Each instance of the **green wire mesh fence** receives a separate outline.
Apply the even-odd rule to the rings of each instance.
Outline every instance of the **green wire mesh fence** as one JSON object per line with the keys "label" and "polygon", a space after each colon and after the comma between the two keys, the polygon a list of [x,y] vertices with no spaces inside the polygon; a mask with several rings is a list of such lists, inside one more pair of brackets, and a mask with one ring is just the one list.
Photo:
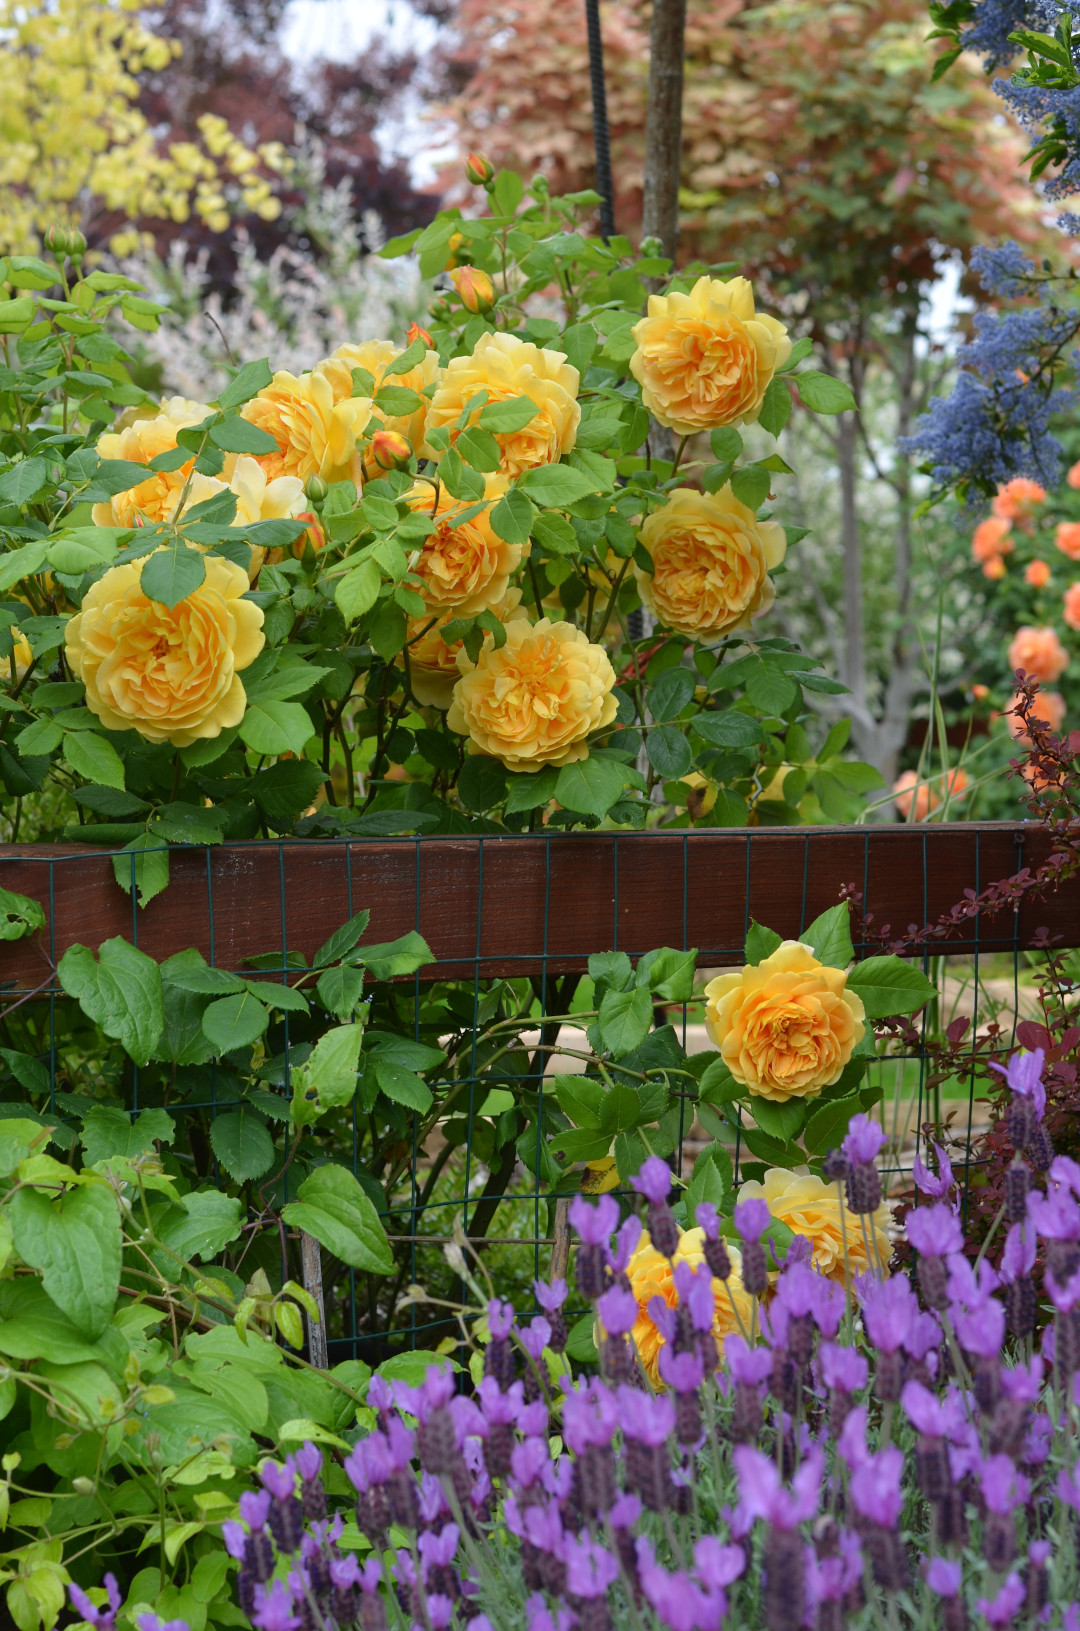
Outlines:
{"label": "green wire mesh fence", "polygon": [[[464,1236],[479,1250],[504,1296],[519,1296],[566,1262],[561,1202],[589,1170],[548,1148],[573,1122],[557,1083],[589,1069],[590,955],[624,951],[633,960],[659,946],[697,950],[698,985],[689,1001],[656,1000],[650,1044],[657,1067],[710,1049],[698,990],[707,972],[740,963],[753,920],[793,939],[846,891],[858,907],[851,924],[857,958],[952,911],[960,901],[1045,860],[1049,840],[1036,826],[975,823],[944,827],[735,830],[258,843],[170,850],[171,885],[144,909],[117,886],[113,855],[77,846],[11,846],[0,853],[0,886],[41,903],[44,929],[4,948],[0,965],[1,1115],[31,1115],[56,1127],[60,1144],[120,1110],[134,1130],[163,1110],[175,1127],[171,1153],[181,1170],[242,1195],[250,1231],[223,1264],[239,1282],[257,1266],[276,1284],[296,1270],[295,1246],[279,1216],[310,1168],[329,1157],[349,1167],[377,1206],[396,1262],[393,1276],[368,1275],[323,1253],[330,1358],[373,1357],[454,1336],[454,1243]],[[370,1013],[357,1091],[301,1143],[288,1125],[290,1088],[324,1021],[287,1009],[275,1013],[262,1038],[208,1058],[134,1060],[80,1014],[55,974],[66,949],[119,936],[160,962],[196,946],[212,969],[295,985],[326,938],[363,908],[372,913],[363,944],[383,946],[421,935],[432,958],[402,975],[384,957]],[[1070,887],[960,919],[949,937],[918,953],[938,992],[907,1035],[896,1036],[866,1075],[889,1139],[891,1193],[901,1196],[928,1127],[946,1130],[955,1167],[972,1183],[989,1114],[976,1036],[995,1024],[996,1048],[1008,1047],[1021,1020],[1037,1016],[1036,980],[1047,936],[1072,944],[1073,898]],[[710,1147],[724,1145],[737,1183],[764,1170],[751,1124],[697,1104],[692,1069],[679,1074],[655,1138],[683,1178]],[[369,1083],[372,1056],[423,1078],[431,1104],[391,1103]],[[238,1116],[275,1155],[265,1172],[246,1177],[225,1161]],[[944,1075],[934,1045],[962,1018],[971,1022]],[[419,1284],[433,1303],[407,1292]]]}

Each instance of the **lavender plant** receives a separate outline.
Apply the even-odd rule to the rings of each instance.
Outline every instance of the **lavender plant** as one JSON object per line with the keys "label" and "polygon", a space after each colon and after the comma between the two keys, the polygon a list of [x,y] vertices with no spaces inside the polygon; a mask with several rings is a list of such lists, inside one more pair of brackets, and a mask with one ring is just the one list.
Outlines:
{"label": "lavender plant", "polygon": [[[653,1156],[632,1182],[646,1204],[646,1221],[611,1195],[572,1201],[577,1289],[596,1325],[599,1371],[573,1373],[565,1358],[567,1283],[536,1286],[541,1312],[523,1320],[483,1282],[484,1263],[458,1263],[475,1301],[460,1317],[473,1350],[471,1392],[439,1365],[417,1387],[373,1377],[367,1396],[371,1430],[335,1451],[309,1443],[281,1463],[268,1459],[223,1530],[243,1619],[261,1631],[524,1629],[528,1631],[719,1631],[723,1628],[943,1627],[1041,1625],[1074,1631],[1079,1622],[1077,1405],[1080,1401],[1080,1164],[1055,1153],[1044,1126],[1046,1060],[1038,1050],[1014,1055],[1006,1068],[1014,1158],[998,1225],[1007,1231],[1000,1269],[964,1256],[958,1192],[946,1154],[915,1166],[920,1201],[904,1228],[917,1260],[916,1280],[890,1270],[867,1222],[881,1205],[880,1130],[859,1114],[824,1163],[865,1243],[871,1270],[827,1278],[804,1236],[781,1251],[763,1242],[770,1212],[759,1196],[745,1196],[727,1225],[709,1203],[698,1203],[694,1230],[679,1227],[668,1166]],[[120,1599],[108,1578],[102,1591],[71,1590],[73,1604],[93,1631],[111,1631],[123,1611],[143,1631],[180,1631]],[[668,1261],[667,1291],[642,1305],[630,1286],[646,1254]],[[659,1341],[658,1380],[643,1361],[643,1320]],[[1037,1346],[1033,1338],[1040,1294],[1054,1313]],[[1044,1256],[1041,1292],[1033,1273]]]}

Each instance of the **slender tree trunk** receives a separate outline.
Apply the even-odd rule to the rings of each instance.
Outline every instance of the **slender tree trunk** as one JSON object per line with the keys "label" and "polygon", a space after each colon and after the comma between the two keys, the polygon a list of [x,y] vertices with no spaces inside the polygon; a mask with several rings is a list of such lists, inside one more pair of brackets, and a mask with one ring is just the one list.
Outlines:
{"label": "slender tree trunk", "polygon": [[314,1319],[309,1315],[304,1316],[307,1328],[309,1363],[323,1370],[328,1367],[328,1352],[325,1307],[320,1246],[318,1241],[304,1230],[300,1236],[302,1280],[305,1289],[313,1299],[318,1309],[318,1318]]}
{"label": "slender tree trunk", "polygon": [[651,27],[642,235],[660,239],[664,255],[674,260],[678,238],[682,127],[683,70],[685,41],[686,0],[653,0]]}
{"label": "slender tree trunk", "polygon": [[[913,565],[911,469],[909,457],[898,451],[892,477],[897,497],[897,526],[895,550],[896,622],[880,737],[880,757],[875,762],[889,785],[896,779],[899,755],[906,741],[915,686],[918,652],[913,636],[912,603],[912,569]],[[913,417],[916,380],[915,347],[917,316],[914,311],[906,316],[903,334],[904,348],[897,376],[898,440],[909,434]]]}
{"label": "slender tree trunk", "polygon": [[857,429],[854,413],[843,413],[837,417],[837,453],[840,481],[841,513],[841,537],[844,565],[844,680],[851,693],[851,707],[866,714],[867,682],[863,628],[863,601],[860,524],[857,509],[856,471]]}

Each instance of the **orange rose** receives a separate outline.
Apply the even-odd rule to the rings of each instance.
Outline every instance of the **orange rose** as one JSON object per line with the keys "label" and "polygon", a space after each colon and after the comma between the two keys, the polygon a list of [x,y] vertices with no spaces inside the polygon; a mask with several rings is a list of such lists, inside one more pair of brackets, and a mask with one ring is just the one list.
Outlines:
{"label": "orange rose", "polygon": [[893,791],[896,808],[905,821],[925,821],[931,812],[941,808],[944,795],[954,802],[963,797],[969,784],[967,773],[958,767],[945,776],[929,782],[912,770],[904,772],[894,784]]}
{"label": "orange rose", "polygon": [[[407,619],[407,645],[412,694],[419,703],[446,711],[451,703],[454,687],[461,676],[457,658],[464,645],[460,639],[449,645],[444,641],[442,630],[458,613],[449,610],[433,622],[431,616]],[[492,614],[504,623],[509,622],[520,605],[522,594],[520,588],[510,587],[500,602],[491,607]],[[399,666],[403,666],[403,658],[397,658]]]}
{"label": "orange rose", "polygon": [[[674,1279],[674,1265],[684,1263],[696,1271],[704,1261],[704,1232],[700,1229],[681,1231],[674,1259],[670,1262],[653,1247],[647,1232],[643,1232],[626,1270],[638,1307],[637,1319],[630,1334],[652,1387],[659,1392],[665,1388],[659,1373],[659,1354],[666,1341],[648,1310],[653,1297],[660,1297],[671,1308],[677,1307],[679,1301]],[[727,1336],[738,1330],[740,1317],[745,1331],[750,1331],[753,1304],[741,1280],[741,1255],[729,1242],[727,1248],[732,1264],[732,1274],[726,1282],[713,1280],[714,1307],[713,1332],[721,1357]]]}
{"label": "orange rose", "polygon": [[86,592],[81,609],[65,626],[66,656],[72,671],[86,686],[86,704],[109,731],[135,730],[152,742],[170,742],[179,748],[220,734],[223,729],[240,723],[246,708],[246,694],[238,672],[251,664],[264,646],[262,611],[247,598],[248,574],[233,562],[209,555],[203,584],[171,608],[145,597],[139,584],[145,559],[111,568]]}
{"label": "orange rose", "polygon": [[1006,575],[1006,566],[1003,556],[995,555],[987,559],[982,569],[984,576],[992,580],[999,580]]}
{"label": "orange rose", "polygon": [[634,571],[641,599],[661,624],[695,641],[708,642],[731,630],[746,628],[772,606],[776,594],[768,571],[783,562],[787,540],[782,526],[772,521],[760,521],[726,486],[714,495],[683,487],[671,493],[662,508],[649,515],[640,529],[641,542],[652,558],[651,574],[635,564]]}
{"label": "orange rose", "polygon": [[1008,660],[1012,669],[1020,669],[1043,684],[1053,683],[1069,664],[1069,656],[1062,646],[1055,630],[1050,627],[1025,626],[1018,630],[1009,647]]}
{"label": "orange rose", "polygon": [[976,527],[972,540],[972,557],[977,562],[982,563],[1002,554],[1012,552],[1015,546],[1013,542],[1008,536],[1011,530],[1011,522],[1007,519],[992,515]]}
{"label": "orange rose", "polygon": [[[842,1203],[836,1184],[827,1184],[819,1177],[776,1168],[767,1170],[761,1182],[750,1181],[740,1186],[739,1201],[756,1198],[764,1200],[772,1216],[786,1224],[796,1234],[811,1240],[813,1265],[820,1274],[843,1285],[853,1276],[878,1271],[874,1252],[868,1254],[860,1219]],[[889,1236],[891,1207],[885,1201],[866,1219],[871,1243],[875,1242],[883,1264],[888,1266],[893,1250]],[[845,1238],[847,1259],[845,1266]]]}
{"label": "orange rose", "polygon": [[781,1103],[793,1098],[812,1098],[837,1081],[865,1032],[863,1001],[847,988],[847,972],[822,964],[807,945],[787,940],[759,964],[716,976],[705,988],[707,1031],[734,1077],[753,1094]]}
{"label": "orange rose", "polygon": [[495,291],[490,275],[470,264],[453,270],[449,274],[449,280],[457,293],[465,310],[473,314],[483,313],[491,309],[495,302]]}
{"label": "orange rose", "polygon": [[[332,389],[335,403],[342,403],[353,397],[353,370],[362,369],[373,377],[375,394],[383,385],[408,388],[424,398],[424,404],[408,413],[394,416],[375,406],[374,415],[388,431],[395,431],[407,439],[412,448],[419,448],[423,442],[428,410],[426,392],[439,376],[438,352],[430,349],[423,358],[404,374],[387,376],[386,370],[401,353],[401,348],[387,341],[372,340],[344,344],[317,366],[315,372],[328,380]],[[410,338],[424,337],[430,348],[431,337],[421,330],[413,337],[410,329]]]}
{"label": "orange rose", "polygon": [[[530,468],[554,462],[573,449],[581,417],[577,399],[581,375],[559,351],[544,349],[503,332],[485,334],[479,339],[471,355],[451,359],[430,404],[428,427],[448,427],[452,441],[458,433],[457,423],[468,402],[484,391],[490,403],[526,396],[536,405],[537,413],[520,431],[494,433],[500,448],[502,472],[511,478]],[[469,417],[473,424],[482,410],[478,406]]]}
{"label": "orange rose", "polygon": [[1074,581],[1066,590],[1063,599],[1063,619],[1069,627],[1075,630],[1080,630],[1080,581]]}
{"label": "orange rose", "polygon": [[1051,570],[1048,564],[1041,559],[1033,559],[1027,566],[1024,573],[1025,581],[1036,589],[1044,587],[1051,577]]}
{"label": "orange rose", "polygon": [[[485,477],[486,509],[455,526],[455,517],[475,507],[456,499],[441,485],[435,518],[437,530],[426,538],[412,571],[424,581],[420,590],[430,610],[437,614],[451,610],[462,617],[471,617],[501,601],[506,592],[511,575],[521,563],[525,546],[508,544],[491,530],[490,511],[508,486],[505,476],[490,474]],[[432,501],[431,485],[420,482],[405,496],[412,510],[429,515]]]}
{"label": "orange rose", "polygon": [[1026,477],[1018,477],[1011,480],[999,489],[991,505],[992,512],[996,517],[1027,522],[1036,507],[1044,502],[1047,496],[1046,490],[1036,482]]}
{"label": "orange rose", "polygon": [[1063,522],[1058,524],[1055,535],[1055,543],[1057,548],[1071,560],[1080,560],[1080,522]]}
{"label": "orange rose", "polygon": [[1067,484],[1074,489],[1080,488],[1080,461],[1070,467],[1066,477]]}
{"label": "orange rose", "polygon": [[242,416],[273,436],[279,451],[257,457],[271,479],[285,475],[299,478],[304,483],[313,475],[329,482],[352,478],[359,487],[362,481],[362,466],[356,443],[372,418],[372,402],[365,397],[336,400],[330,380],[318,370],[298,377],[282,370],[274,375],[272,382],[242,408]]}
{"label": "orange rose", "polygon": [[[174,397],[164,400],[157,416],[133,420],[119,430],[105,433],[99,438],[96,450],[102,460],[123,460],[146,465],[159,454],[177,448],[177,430],[200,423],[214,411],[202,403]],[[146,480],[93,506],[92,516],[95,526],[131,528],[140,516],[152,523],[170,520],[194,463],[194,455],[176,471],[158,473],[148,470]]]}
{"label": "orange rose", "polygon": [[757,420],[767,385],[792,352],[786,327],[776,319],[756,312],[752,286],[744,277],[726,281],[701,277],[690,292],[649,296],[647,315],[632,328],[637,347],[629,368],[641,385],[643,404],[658,422],[682,435]]}
{"label": "orange rose", "polygon": [[[1032,712],[1052,733],[1059,734],[1064,720],[1067,706],[1062,695],[1055,691],[1040,691],[1036,695]],[[1005,716],[1010,734],[1019,742],[1030,745],[1030,739],[1018,714],[1014,711],[1019,700],[1019,693],[1014,693]]]}
{"label": "orange rose", "polygon": [[618,708],[612,692],[617,679],[606,652],[572,624],[541,619],[533,626],[520,617],[506,625],[506,643],[496,650],[489,636],[474,666],[463,650],[457,658],[461,675],[455,687],[447,721],[451,730],[470,736],[475,750],[499,759],[509,770],[531,772],[549,764],[560,766],[588,758],[588,734],[612,724]]}

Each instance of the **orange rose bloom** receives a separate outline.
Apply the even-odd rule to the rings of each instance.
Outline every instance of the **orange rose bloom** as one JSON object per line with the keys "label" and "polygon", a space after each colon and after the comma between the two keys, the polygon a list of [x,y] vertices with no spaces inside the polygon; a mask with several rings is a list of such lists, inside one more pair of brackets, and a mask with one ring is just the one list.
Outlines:
{"label": "orange rose bloom", "polygon": [[506,643],[498,650],[488,637],[474,666],[463,649],[457,660],[461,675],[455,687],[447,721],[451,730],[470,736],[475,750],[498,759],[511,771],[533,772],[548,764],[560,766],[588,758],[587,735],[612,723],[618,707],[611,693],[617,680],[605,649],[589,642],[584,632],[565,622],[552,623],[544,617],[534,625],[520,617],[506,625]]}
{"label": "orange rose bloom", "polygon": [[651,574],[635,564],[634,573],[642,600],[661,624],[695,641],[710,641],[731,630],[747,627],[772,606],[776,594],[768,571],[782,563],[787,549],[784,528],[774,521],[762,521],[726,487],[714,495],[683,487],[671,493],[662,508],[649,515],[640,529],[641,542],[652,558]]}
{"label": "orange rose bloom", "polygon": [[[868,1255],[860,1219],[842,1203],[837,1186],[809,1174],[774,1168],[766,1171],[762,1182],[750,1181],[740,1186],[739,1201],[756,1198],[764,1200],[772,1216],[784,1222],[795,1234],[811,1240],[813,1265],[819,1273],[843,1286],[849,1277],[878,1270],[873,1251]],[[885,1201],[867,1219],[870,1244],[876,1243],[883,1264],[888,1267],[893,1251],[888,1232],[892,1209]],[[848,1262],[845,1272],[845,1236]]]}
{"label": "orange rose bloom", "polygon": [[[146,465],[159,454],[177,448],[177,430],[200,423],[214,411],[204,404],[177,397],[163,400],[159,413],[152,417],[136,419],[116,431],[104,433],[97,442],[96,450],[102,460],[123,460]],[[194,454],[179,470],[161,473],[148,470],[146,480],[93,506],[92,518],[95,525],[106,527],[133,527],[139,515],[152,523],[170,520],[194,463]]]}
{"label": "orange rose bloom", "polygon": [[274,375],[272,382],[242,408],[242,416],[271,435],[278,444],[278,452],[258,456],[270,480],[284,475],[296,477],[305,483],[313,475],[329,482],[352,478],[359,488],[362,481],[362,463],[356,444],[375,411],[369,398],[335,399],[331,380],[318,370],[298,377],[282,370]]}
{"label": "orange rose bloom", "polygon": [[1025,581],[1036,589],[1044,587],[1051,577],[1051,570],[1048,564],[1041,559],[1033,559],[1027,566],[1024,573]]}
{"label": "orange rose bloom", "polygon": [[[562,352],[540,348],[503,331],[481,335],[471,355],[453,358],[444,371],[428,411],[428,428],[447,427],[454,439],[457,423],[467,403],[486,390],[488,403],[527,396],[538,408],[532,419],[519,431],[493,433],[501,451],[501,471],[510,478],[539,465],[555,462],[573,449],[581,416],[577,399],[581,377]],[[477,407],[470,416],[470,425],[478,419],[482,408]]]}
{"label": "orange rose bloom", "polygon": [[[493,532],[490,523],[491,509],[507,489],[506,477],[491,473],[484,477],[487,508],[457,526],[454,517],[475,507],[454,498],[443,485],[439,489],[438,510],[433,518],[438,529],[424,540],[420,555],[411,570],[424,581],[419,590],[431,611],[437,614],[450,610],[463,617],[473,616],[499,602],[506,593],[510,576],[520,566],[525,546],[508,544]],[[419,482],[406,496],[411,510],[429,515],[432,502],[432,486]]]}
{"label": "orange rose bloom", "polygon": [[[1036,696],[1032,712],[1052,733],[1059,734],[1065,717],[1066,705],[1063,696],[1058,692],[1040,690]],[[1019,742],[1030,745],[1030,739],[1015,711],[1020,693],[1014,693],[1005,716],[1010,734]]]}
{"label": "orange rose bloom", "polygon": [[1027,521],[1035,507],[1044,502],[1047,496],[1046,490],[1036,482],[1026,477],[1016,477],[1000,488],[991,505],[994,516],[1013,520]]}
{"label": "orange rose bloom", "polygon": [[[353,398],[352,370],[363,369],[372,375],[376,393],[383,384],[410,389],[422,396],[439,376],[438,351],[431,350],[405,374],[386,376],[386,369],[401,354],[401,348],[387,341],[371,340],[362,342],[342,344],[329,358],[318,364],[314,372],[326,378],[330,384],[336,404]],[[423,443],[428,407],[426,396],[423,404],[412,412],[394,416],[375,406],[373,415],[389,429],[405,436],[414,449]]]}
{"label": "orange rose bloom", "polygon": [[983,520],[976,528],[972,540],[972,553],[974,561],[982,563],[992,558],[1012,551],[1015,545],[1008,535],[1011,530],[1011,521],[995,515]]}
{"label": "orange rose bloom", "polygon": [[1080,522],[1060,522],[1056,528],[1055,539],[1056,547],[1071,560],[1080,560]]}
{"label": "orange rose bloom", "polygon": [[778,367],[786,362],[792,349],[785,325],[776,319],[756,312],[752,284],[741,276],[727,282],[702,276],[688,293],[649,296],[647,315],[632,328],[637,347],[630,361],[630,371],[641,385],[643,405],[659,423],[683,435],[758,419],[764,394]]}
{"label": "orange rose bloom", "polygon": [[[458,615],[455,611],[446,611],[433,623],[431,617],[407,619],[407,633],[410,681],[413,695],[420,704],[445,710],[449,709],[455,684],[461,676],[457,658],[464,646],[461,639],[447,645],[442,632],[446,625]],[[523,593],[516,587],[510,587],[502,600],[490,608],[494,616],[504,623],[509,622],[520,605]],[[404,666],[403,656],[394,660]]]}
{"label": "orange rose bloom", "polygon": [[865,1032],[865,1011],[860,997],[846,989],[847,972],[822,964],[807,945],[787,940],[758,964],[717,976],[705,986],[706,1029],[735,1079],[753,1094],[781,1103],[793,1098],[812,1098],[837,1081]]}
{"label": "orange rose bloom", "polygon": [[1006,575],[1006,568],[1004,558],[1000,555],[993,555],[984,563],[982,570],[984,576],[992,580],[999,580]]}
{"label": "orange rose bloom", "polygon": [[[704,1261],[704,1230],[681,1231],[674,1259],[670,1262],[653,1247],[647,1232],[643,1232],[626,1270],[638,1307],[638,1316],[630,1334],[652,1387],[661,1392],[665,1387],[659,1373],[659,1354],[666,1341],[649,1313],[649,1304],[654,1297],[660,1297],[671,1308],[677,1307],[679,1301],[673,1274],[674,1264],[685,1263],[696,1271]],[[745,1330],[749,1331],[752,1317],[752,1300],[743,1287],[741,1276],[741,1255],[729,1241],[726,1246],[732,1263],[732,1273],[726,1283],[714,1279],[713,1286],[715,1312],[712,1329],[721,1357],[727,1336],[738,1329],[738,1319],[732,1307],[733,1301]]]}
{"label": "orange rose bloom", "polygon": [[1063,618],[1067,625],[1075,630],[1080,630],[1080,579],[1069,585],[1063,597]]}
{"label": "orange rose bloom", "polygon": [[1056,680],[1069,664],[1069,656],[1062,646],[1055,630],[1050,627],[1036,627],[1024,625],[1018,630],[1009,647],[1008,660],[1012,669],[1022,669],[1027,675],[1047,684]]}
{"label": "orange rose bloom", "polygon": [[239,724],[246,710],[246,694],[238,672],[252,663],[264,645],[262,610],[245,597],[249,587],[247,573],[238,565],[220,557],[208,556],[204,583],[171,608],[146,597],[139,582],[146,558],[109,569],[86,593],[80,611],[65,625],[66,653],[71,670],[86,686],[86,704],[109,731],[134,730],[152,742],[169,742],[178,747],[219,735],[224,728]]}
{"label": "orange rose bloom", "polygon": [[1069,468],[1066,478],[1067,484],[1074,489],[1080,488],[1080,460]]}
{"label": "orange rose bloom", "polygon": [[959,767],[949,772],[944,778],[939,777],[928,782],[912,770],[904,772],[894,784],[893,791],[896,808],[905,821],[925,821],[932,811],[941,808],[945,794],[953,802],[963,797],[969,784],[969,778],[964,770]]}

